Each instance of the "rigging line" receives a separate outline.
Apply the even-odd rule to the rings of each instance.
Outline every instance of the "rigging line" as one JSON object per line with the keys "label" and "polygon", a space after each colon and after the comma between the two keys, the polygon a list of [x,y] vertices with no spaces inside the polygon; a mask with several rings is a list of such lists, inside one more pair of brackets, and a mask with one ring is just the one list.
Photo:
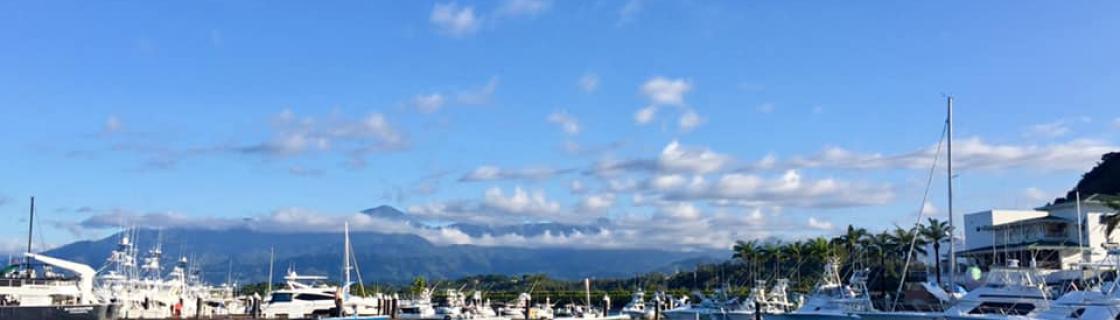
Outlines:
{"label": "rigging line", "polygon": [[[918,238],[918,231],[921,224],[933,179],[942,148],[948,128],[948,121],[943,125],[943,129],[935,152],[933,161],[930,168],[925,188],[914,226],[908,231],[911,235],[911,239],[906,259],[895,296],[890,308],[893,312],[897,306],[905,281],[909,266],[913,257],[914,248]],[[935,257],[935,259],[940,259],[940,257]]]}

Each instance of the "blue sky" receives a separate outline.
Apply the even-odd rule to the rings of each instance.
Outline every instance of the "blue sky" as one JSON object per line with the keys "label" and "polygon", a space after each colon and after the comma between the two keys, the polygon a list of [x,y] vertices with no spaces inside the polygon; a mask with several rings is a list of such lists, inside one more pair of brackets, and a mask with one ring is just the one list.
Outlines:
{"label": "blue sky", "polygon": [[[846,2],[729,1],[507,1],[296,2],[292,1],[190,2],[7,2],[0,5],[0,124],[0,212],[4,212],[0,245],[12,251],[25,235],[26,196],[38,196],[44,244],[51,245],[107,235],[119,225],[210,227],[244,223],[288,231],[332,229],[359,210],[386,203],[405,210],[431,226],[464,221],[491,225],[549,221],[603,226],[602,233],[533,238],[510,236],[475,239],[451,230],[432,231],[367,221],[363,229],[416,233],[439,243],[634,247],[660,243],[719,249],[737,238],[794,238],[834,233],[849,222],[876,230],[913,221],[944,116],[944,94],[955,96],[959,170],[957,212],[1040,205],[1066,191],[1103,151],[1115,150],[1120,136],[1120,64],[1119,4],[1112,2],[1057,3],[1028,1]],[[944,174],[936,177],[929,207],[944,219]]]}

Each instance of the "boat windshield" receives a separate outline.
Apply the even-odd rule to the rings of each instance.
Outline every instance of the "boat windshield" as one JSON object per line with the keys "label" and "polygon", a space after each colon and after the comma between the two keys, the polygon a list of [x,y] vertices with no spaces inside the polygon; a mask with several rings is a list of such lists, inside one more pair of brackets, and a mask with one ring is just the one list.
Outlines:
{"label": "boat windshield", "polygon": [[293,293],[273,293],[271,296],[270,303],[285,302],[291,302],[293,297]]}
{"label": "boat windshield", "polygon": [[994,268],[987,273],[984,283],[986,287],[995,288],[999,288],[1013,286],[1023,286],[1032,287],[1044,283],[1044,281],[1041,276],[1027,269],[1011,268]]}

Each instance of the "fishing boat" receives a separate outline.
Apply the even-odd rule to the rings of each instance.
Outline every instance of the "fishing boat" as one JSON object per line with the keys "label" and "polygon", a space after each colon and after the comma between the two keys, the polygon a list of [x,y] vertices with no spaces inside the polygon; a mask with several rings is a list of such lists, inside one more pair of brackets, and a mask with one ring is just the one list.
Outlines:
{"label": "fishing boat", "polygon": [[867,270],[860,270],[853,272],[848,285],[844,285],[840,279],[838,266],[836,260],[825,264],[825,271],[820,280],[803,304],[795,311],[781,314],[765,315],[766,319],[859,319],[861,313],[872,313],[876,312],[872,304],[866,286]]}
{"label": "fishing boat", "polygon": [[633,320],[653,320],[655,313],[654,307],[648,304],[645,299],[645,292],[640,288],[631,294],[631,299],[621,310],[622,313],[627,315]]}
{"label": "fishing boat", "polygon": [[707,296],[700,293],[694,293],[699,299],[699,303],[690,303],[686,302],[677,307],[664,312],[665,317],[670,320],[694,320],[698,319],[725,320],[745,320],[754,318],[754,313],[753,308],[740,303],[737,299],[729,296],[729,287],[725,286],[716,290],[711,296]]}

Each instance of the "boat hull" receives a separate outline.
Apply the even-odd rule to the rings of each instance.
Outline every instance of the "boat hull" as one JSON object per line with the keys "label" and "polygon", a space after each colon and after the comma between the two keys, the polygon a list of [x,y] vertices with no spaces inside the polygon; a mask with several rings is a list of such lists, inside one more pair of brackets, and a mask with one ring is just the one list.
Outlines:
{"label": "boat hull", "polygon": [[41,319],[64,320],[113,320],[117,319],[116,313],[117,309],[117,305],[100,304],[95,305],[77,305],[55,306],[0,306],[0,319],[9,320],[37,320]]}
{"label": "boat hull", "polygon": [[761,317],[765,320],[837,320],[860,319],[859,315],[851,314],[842,314],[820,313],[785,313],[781,314],[766,314]]}

